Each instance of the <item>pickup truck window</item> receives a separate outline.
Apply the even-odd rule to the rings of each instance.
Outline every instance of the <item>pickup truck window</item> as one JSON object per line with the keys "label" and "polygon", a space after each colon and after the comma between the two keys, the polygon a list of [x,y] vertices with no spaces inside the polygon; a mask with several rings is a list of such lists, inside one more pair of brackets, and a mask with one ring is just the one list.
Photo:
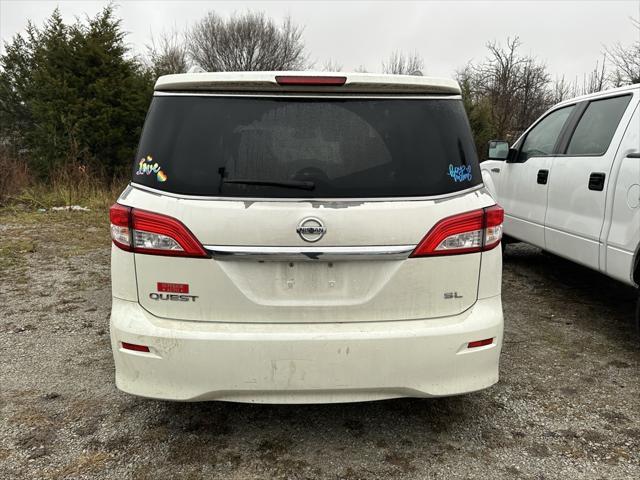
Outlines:
{"label": "pickup truck window", "polygon": [[518,161],[523,162],[529,158],[534,157],[545,156],[553,154],[555,145],[564,125],[576,105],[571,105],[554,111],[541,120],[527,135],[518,156]]}
{"label": "pickup truck window", "polygon": [[605,153],[608,148],[613,136],[631,98],[630,95],[616,97],[603,99],[590,102],[583,114],[575,130],[568,147],[567,155],[601,155]]}

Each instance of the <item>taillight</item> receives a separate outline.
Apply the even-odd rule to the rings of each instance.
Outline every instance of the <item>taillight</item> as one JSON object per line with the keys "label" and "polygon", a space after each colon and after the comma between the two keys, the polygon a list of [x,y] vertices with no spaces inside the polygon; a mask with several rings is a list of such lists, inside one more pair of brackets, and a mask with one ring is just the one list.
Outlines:
{"label": "taillight", "polygon": [[504,211],[499,205],[489,207],[448,217],[437,223],[421,241],[410,256],[417,257],[441,255],[449,255],[478,252],[491,250],[500,243],[502,236],[502,225],[504,217]]}
{"label": "taillight", "polygon": [[191,231],[180,221],[168,216],[125,206],[115,203],[110,210],[111,236],[113,243],[123,250],[147,254],[192,257],[208,257],[207,253]]}
{"label": "taillight", "polygon": [[280,85],[316,86],[343,86],[346,82],[347,78],[343,76],[319,76],[290,75],[286,76],[276,76],[276,82]]}

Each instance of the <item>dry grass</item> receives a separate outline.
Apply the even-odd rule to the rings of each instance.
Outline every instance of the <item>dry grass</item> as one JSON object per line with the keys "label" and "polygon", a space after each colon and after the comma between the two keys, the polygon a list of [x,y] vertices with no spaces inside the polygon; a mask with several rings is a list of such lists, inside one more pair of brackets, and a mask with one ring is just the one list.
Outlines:
{"label": "dry grass", "polygon": [[20,192],[9,197],[8,205],[22,205],[36,209],[41,207],[46,209],[56,206],[65,206],[78,205],[94,209],[105,209],[113,204],[128,182],[114,180],[106,184],[100,181],[85,180],[78,182],[62,176],[45,183],[38,183],[22,189]]}
{"label": "dry grass", "polygon": [[110,241],[107,207],[91,207],[90,211],[71,212],[63,211],[53,211],[41,212],[23,205],[0,207],[0,274],[4,275],[11,270],[16,274],[25,269],[29,258],[33,257],[36,252],[54,257],[71,257],[99,249],[108,248]]}
{"label": "dry grass", "polygon": [[[108,208],[117,198],[127,184],[127,180],[108,180],[99,172],[81,164],[72,164],[54,171],[48,181],[37,181],[30,174],[25,162],[10,156],[0,148],[0,167],[5,175],[0,175],[0,274],[6,274],[10,269],[16,278],[24,280],[23,273],[29,260],[36,251],[53,256],[70,257],[109,246]],[[86,207],[90,211],[51,211],[52,207],[74,206]]]}
{"label": "dry grass", "polygon": [[16,195],[29,186],[31,182],[31,176],[26,161],[17,158],[10,155],[5,148],[0,147],[0,206],[7,199],[14,195]]}
{"label": "dry grass", "polygon": [[[8,283],[9,275],[14,285],[24,284],[27,280],[26,273],[31,261],[39,255],[45,255],[51,258],[70,258],[93,251],[108,249],[110,242],[108,214],[108,206],[118,197],[114,192],[113,199],[104,191],[100,196],[90,199],[80,199],[81,205],[89,205],[90,211],[41,211],[32,204],[15,202],[0,208],[0,276]],[[86,280],[82,277],[74,277],[74,282],[80,283]],[[4,283],[0,278],[0,286]]]}
{"label": "dry grass", "polygon": [[0,177],[0,206],[10,207],[25,207],[33,209],[77,205],[97,209],[106,208],[112,204],[129,181],[123,178],[108,178],[100,169],[81,163],[71,163],[53,170],[47,180],[38,180],[28,167],[26,160],[10,155],[6,150],[0,149],[0,169],[3,173]]}

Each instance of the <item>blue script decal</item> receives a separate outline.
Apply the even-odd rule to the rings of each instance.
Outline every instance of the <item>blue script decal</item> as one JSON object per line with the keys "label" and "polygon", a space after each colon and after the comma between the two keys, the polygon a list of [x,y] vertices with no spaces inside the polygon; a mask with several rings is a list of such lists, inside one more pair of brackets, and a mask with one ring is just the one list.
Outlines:
{"label": "blue script decal", "polygon": [[472,180],[472,169],[471,165],[464,166],[466,165],[454,167],[451,163],[449,166],[449,170],[448,174],[455,182],[470,181]]}

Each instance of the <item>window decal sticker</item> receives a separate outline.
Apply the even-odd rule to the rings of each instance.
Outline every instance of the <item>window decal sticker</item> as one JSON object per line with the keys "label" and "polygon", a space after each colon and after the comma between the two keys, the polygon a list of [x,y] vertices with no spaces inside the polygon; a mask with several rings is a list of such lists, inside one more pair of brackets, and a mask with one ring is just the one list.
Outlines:
{"label": "window decal sticker", "polygon": [[472,166],[470,165],[454,166],[450,163],[449,168],[448,175],[456,182],[471,181],[473,177],[472,174]]}
{"label": "window decal sticker", "polygon": [[165,182],[168,178],[166,174],[162,170],[160,166],[157,162],[153,163],[153,158],[149,155],[140,159],[136,173],[136,175],[147,175],[156,174],[157,181],[161,182]]}

